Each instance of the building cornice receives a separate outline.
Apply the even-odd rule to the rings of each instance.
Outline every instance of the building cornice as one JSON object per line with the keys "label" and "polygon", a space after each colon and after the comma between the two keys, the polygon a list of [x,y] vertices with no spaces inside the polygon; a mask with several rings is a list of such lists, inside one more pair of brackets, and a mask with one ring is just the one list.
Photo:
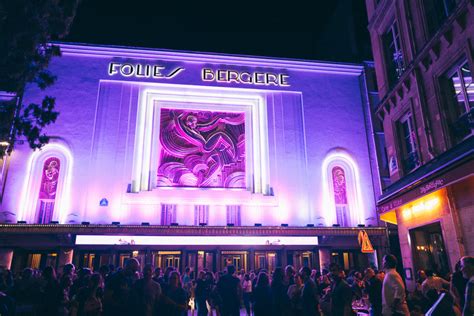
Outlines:
{"label": "building cornice", "polygon": [[40,234],[65,234],[78,235],[82,234],[93,235],[138,235],[161,236],[357,236],[360,231],[364,230],[370,235],[385,235],[386,232],[384,227],[291,227],[269,226],[265,227],[243,226],[236,227],[220,226],[206,226],[202,227],[192,226],[131,225],[99,225],[93,224],[87,225],[73,224],[0,224],[0,235],[15,234],[29,235]]}
{"label": "building cornice", "polygon": [[59,46],[63,56],[76,56],[106,58],[125,58],[146,59],[170,61],[192,62],[203,63],[230,64],[235,65],[268,68],[280,68],[297,71],[304,71],[322,73],[360,76],[364,68],[363,65],[357,64],[300,60],[262,57],[258,57],[212,53],[194,52],[178,51],[158,49],[115,46],[96,45],[80,43],[51,42],[51,44]]}

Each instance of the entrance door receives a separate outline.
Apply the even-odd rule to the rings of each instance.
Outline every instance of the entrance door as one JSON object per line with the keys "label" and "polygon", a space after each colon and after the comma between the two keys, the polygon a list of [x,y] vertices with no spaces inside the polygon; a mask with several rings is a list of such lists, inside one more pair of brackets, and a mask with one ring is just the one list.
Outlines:
{"label": "entrance door", "polygon": [[234,266],[238,272],[239,271],[243,268],[246,272],[247,270],[247,252],[245,251],[239,251],[235,252],[229,251],[222,251],[221,254],[221,260],[222,268],[224,268],[229,265],[234,265]]}
{"label": "entrance door", "polygon": [[449,272],[449,267],[448,258],[444,242],[440,223],[432,223],[434,224],[427,225],[410,230],[410,236],[412,244],[412,250],[414,261],[414,267],[416,271],[421,270],[431,270],[437,274],[443,276]]}
{"label": "entrance door", "polygon": [[155,257],[155,266],[160,267],[163,271],[168,267],[172,267],[178,270],[180,270],[181,258],[181,252],[179,251],[159,251]]}

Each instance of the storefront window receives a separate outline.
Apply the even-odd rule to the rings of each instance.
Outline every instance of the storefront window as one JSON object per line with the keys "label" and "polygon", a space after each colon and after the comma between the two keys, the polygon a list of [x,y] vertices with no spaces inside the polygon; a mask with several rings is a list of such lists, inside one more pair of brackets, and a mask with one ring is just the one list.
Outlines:
{"label": "storefront window", "polygon": [[427,225],[410,230],[410,236],[411,240],[414,265],[416,271],[423,270],[430,270],[440,276],[445,276],[450,271],[448,262],[448,258],[444,242],[440,223],[436,223]]}

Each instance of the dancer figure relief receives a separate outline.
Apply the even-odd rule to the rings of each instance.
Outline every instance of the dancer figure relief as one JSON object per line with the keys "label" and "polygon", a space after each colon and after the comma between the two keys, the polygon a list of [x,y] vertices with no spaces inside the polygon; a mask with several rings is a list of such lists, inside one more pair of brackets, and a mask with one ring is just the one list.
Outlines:
{"label": "dancer figure relief", "polygon": [[183,186],[206,187],[245,187],[245,113],[226,113],[206,111],[193,111],[162,109],[161,128],[161,135],[160,139],[162,147],[160,158],[160,164],[158,172],[158,186]]}

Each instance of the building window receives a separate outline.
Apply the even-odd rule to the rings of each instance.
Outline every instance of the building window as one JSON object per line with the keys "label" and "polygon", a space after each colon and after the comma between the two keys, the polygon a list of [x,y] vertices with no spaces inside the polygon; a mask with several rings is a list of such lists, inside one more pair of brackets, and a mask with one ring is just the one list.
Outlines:
{"label": "building window", "polygon": [[59,158],[55,157],[51,157],[46,159],[43,165],[41,182],[38,200],[38,208],[36,214],[36,223],[43,224],[50,223],[53,217],[55,203],[58,186],[58,182],[60,170],[60,162]]}
{"label": "building window", "polygon": [[337,166],[332,169],[332,178],[333,182],[334,198],[336,209],[336,220],[338,225],[345,226],[350,226],[350,221],[349,214],[346,184],[346,178],[345,173],[343,167]]}
{"label": "building window", "polygon": [[176,205],[174,204],[162,204],[161,207],[161,225],[171,225],[171,223],[176,223]]}
{"label": "building window", "polygon": [[400,147],[404,171],[408,173],[420,165],[419,157],[417,149],[416,137],[416,133],[414,127],[412,115],[409,111],[399,121],[399,132],[401,145]]}
{"label": "building window", "polygon": [[443,88],[447,93],[447,107],[446,109],[449,127],[454,143],[458,143],[471,135],[474,122],[474,88],[472,80],[472,75],[468,62],[463,62],[447,73],[443,80],[444,84],[442,84]]}
{"label": "building window", "polygon": [[399,28],[396,20],[388,29],[383,35],[382,39],[385,57],[385,60],[389,86],[392,87],[394,86],[403,73],[405,69],[402,50],[401,46]]}
{"label": "building window", "polygon": [[195,205],[194,209],[195,213],[194,221],[194,225],[206,224],[207,225],[208,224],[209,214],[209,205]]}
{"label": "building window", "polygon": [[423,4],[425,9],[425,16],[427,23],[428,31],[430,35],[434,35],[436,32],[444,22],[448,16],[452,13],[458,4],[459,0],[424,0]]}
{"label": "building window", "polygon": [[227,224],[232,224],[235,226],[241,226],[241,206],[239,205],[229,205],[226,207],[227,211]]}

